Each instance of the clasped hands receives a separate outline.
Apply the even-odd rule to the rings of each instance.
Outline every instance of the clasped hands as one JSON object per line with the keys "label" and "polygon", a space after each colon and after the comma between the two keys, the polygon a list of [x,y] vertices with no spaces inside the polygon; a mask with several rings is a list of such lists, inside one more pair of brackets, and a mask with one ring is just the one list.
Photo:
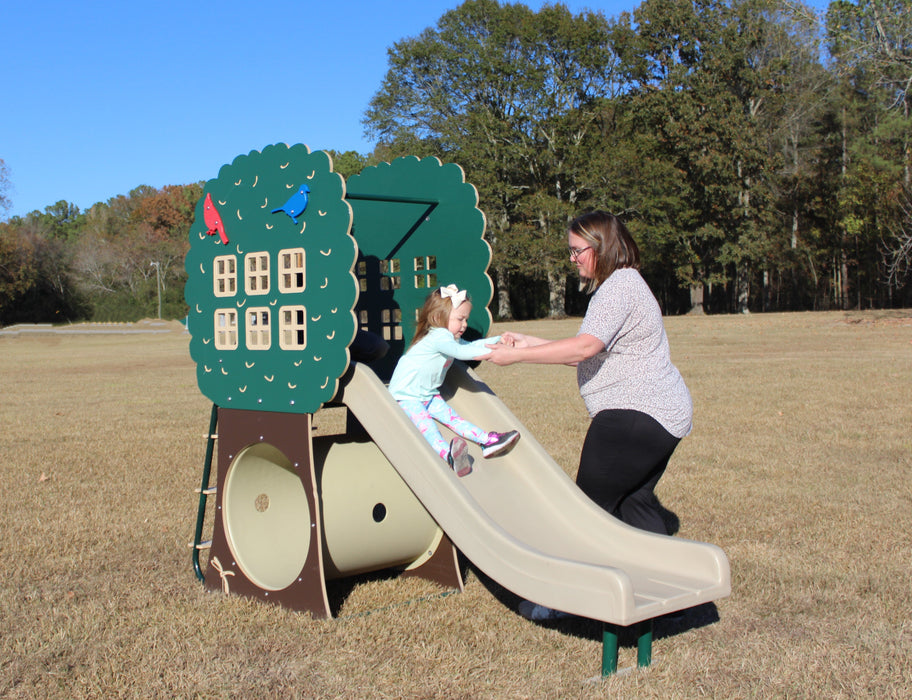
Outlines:
{"label": "clasped hands", "polygon": [[508,331],[502,334],[498,343],[485,345],[492,351],[485,355],[481,356],[476,359],[489,361],[500,366],[506,366],[518,361],[516,349],[524,348],[529,346],[528,340],[524,334],[511,332]]}

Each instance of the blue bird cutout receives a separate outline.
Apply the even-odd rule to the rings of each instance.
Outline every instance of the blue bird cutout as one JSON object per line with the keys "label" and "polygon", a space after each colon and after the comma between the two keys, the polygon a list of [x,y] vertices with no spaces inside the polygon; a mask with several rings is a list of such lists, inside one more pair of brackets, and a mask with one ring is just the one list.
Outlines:
{"label": "blue bird cutout", "polygon": [[307,207],[309,187],[304,183],[287,201],[281,208],[274,209],[271,213],[285,212],[297,225],[297,217],[301,215]]}

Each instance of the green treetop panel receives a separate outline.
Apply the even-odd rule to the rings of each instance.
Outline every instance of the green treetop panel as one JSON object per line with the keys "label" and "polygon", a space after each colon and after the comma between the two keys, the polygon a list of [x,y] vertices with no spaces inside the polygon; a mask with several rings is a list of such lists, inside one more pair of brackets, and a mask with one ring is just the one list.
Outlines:
{"label": "green treetop panel", "polygon": [[477,207],[478,197],[475,187],[465,182],[464,173],[457,164],[442,164],[437,158],[405,157],[370,167],[348,179],[346,197],[354,212],[353,235],[358,240],[359,254],[357,270],[360,286],[360,296],[357,307],[360,326],[384,338],[391,345],[387,357],[372,366],[382,376],[388,376],[414,335],[416,313],[432,289],[450,284],[468,290],[473,306],[466,334],[468,338],[485,336],[492,322],[488,306],[493,294],[493,286],[486,272],[491,258],[490,248],[484,239],[485,217]]}
{"label": "green treetop panel", "polygon": [[197,365],[198,384],[203,394],[221,407],[292,413],[313,413],[336,393],[337,382],[349,365],[348,347],[357,331],[353,310],[358,297],[358,283],[352,272],[358,248],[350,233],[352,218],[341,176],[333,172],[331,158],[323,151],[310,152],[306,145],[287,146],[279,143],[237,158],[206,185],[190,231],[190,250],[184,263],[188,274],[184,297],[189,305],[190,353]]}

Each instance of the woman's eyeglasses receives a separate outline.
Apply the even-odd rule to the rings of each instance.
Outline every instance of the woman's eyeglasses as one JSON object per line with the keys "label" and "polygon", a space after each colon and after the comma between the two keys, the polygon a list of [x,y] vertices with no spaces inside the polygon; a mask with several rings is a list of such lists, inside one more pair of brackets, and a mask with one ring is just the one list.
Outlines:
{"label": "woman's eyeglasses", "polygon": [[575,260],[579,258],[581,254],[587,250],[591,249],[591,246],[586,246],[581,248],[577,248],[569,247],[569,252],[571,260]]}

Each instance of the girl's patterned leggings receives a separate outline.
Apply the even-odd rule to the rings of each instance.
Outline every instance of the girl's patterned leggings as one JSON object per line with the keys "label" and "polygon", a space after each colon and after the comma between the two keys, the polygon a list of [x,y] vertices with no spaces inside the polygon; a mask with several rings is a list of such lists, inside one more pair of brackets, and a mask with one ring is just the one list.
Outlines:
{"label": "girl's patterned leggings", "polygon": [[425,438],[445,461],[449,454],[449,445],[444,439],[434,421],[438,421],[449,428],[455,433],[478,444],[485,444],[489,437],[489,433],[460,417],[443,399],[440,395],[436,395],[428,403],[416,400],[398,400],[400,405],[412,421],[419,429]]}

